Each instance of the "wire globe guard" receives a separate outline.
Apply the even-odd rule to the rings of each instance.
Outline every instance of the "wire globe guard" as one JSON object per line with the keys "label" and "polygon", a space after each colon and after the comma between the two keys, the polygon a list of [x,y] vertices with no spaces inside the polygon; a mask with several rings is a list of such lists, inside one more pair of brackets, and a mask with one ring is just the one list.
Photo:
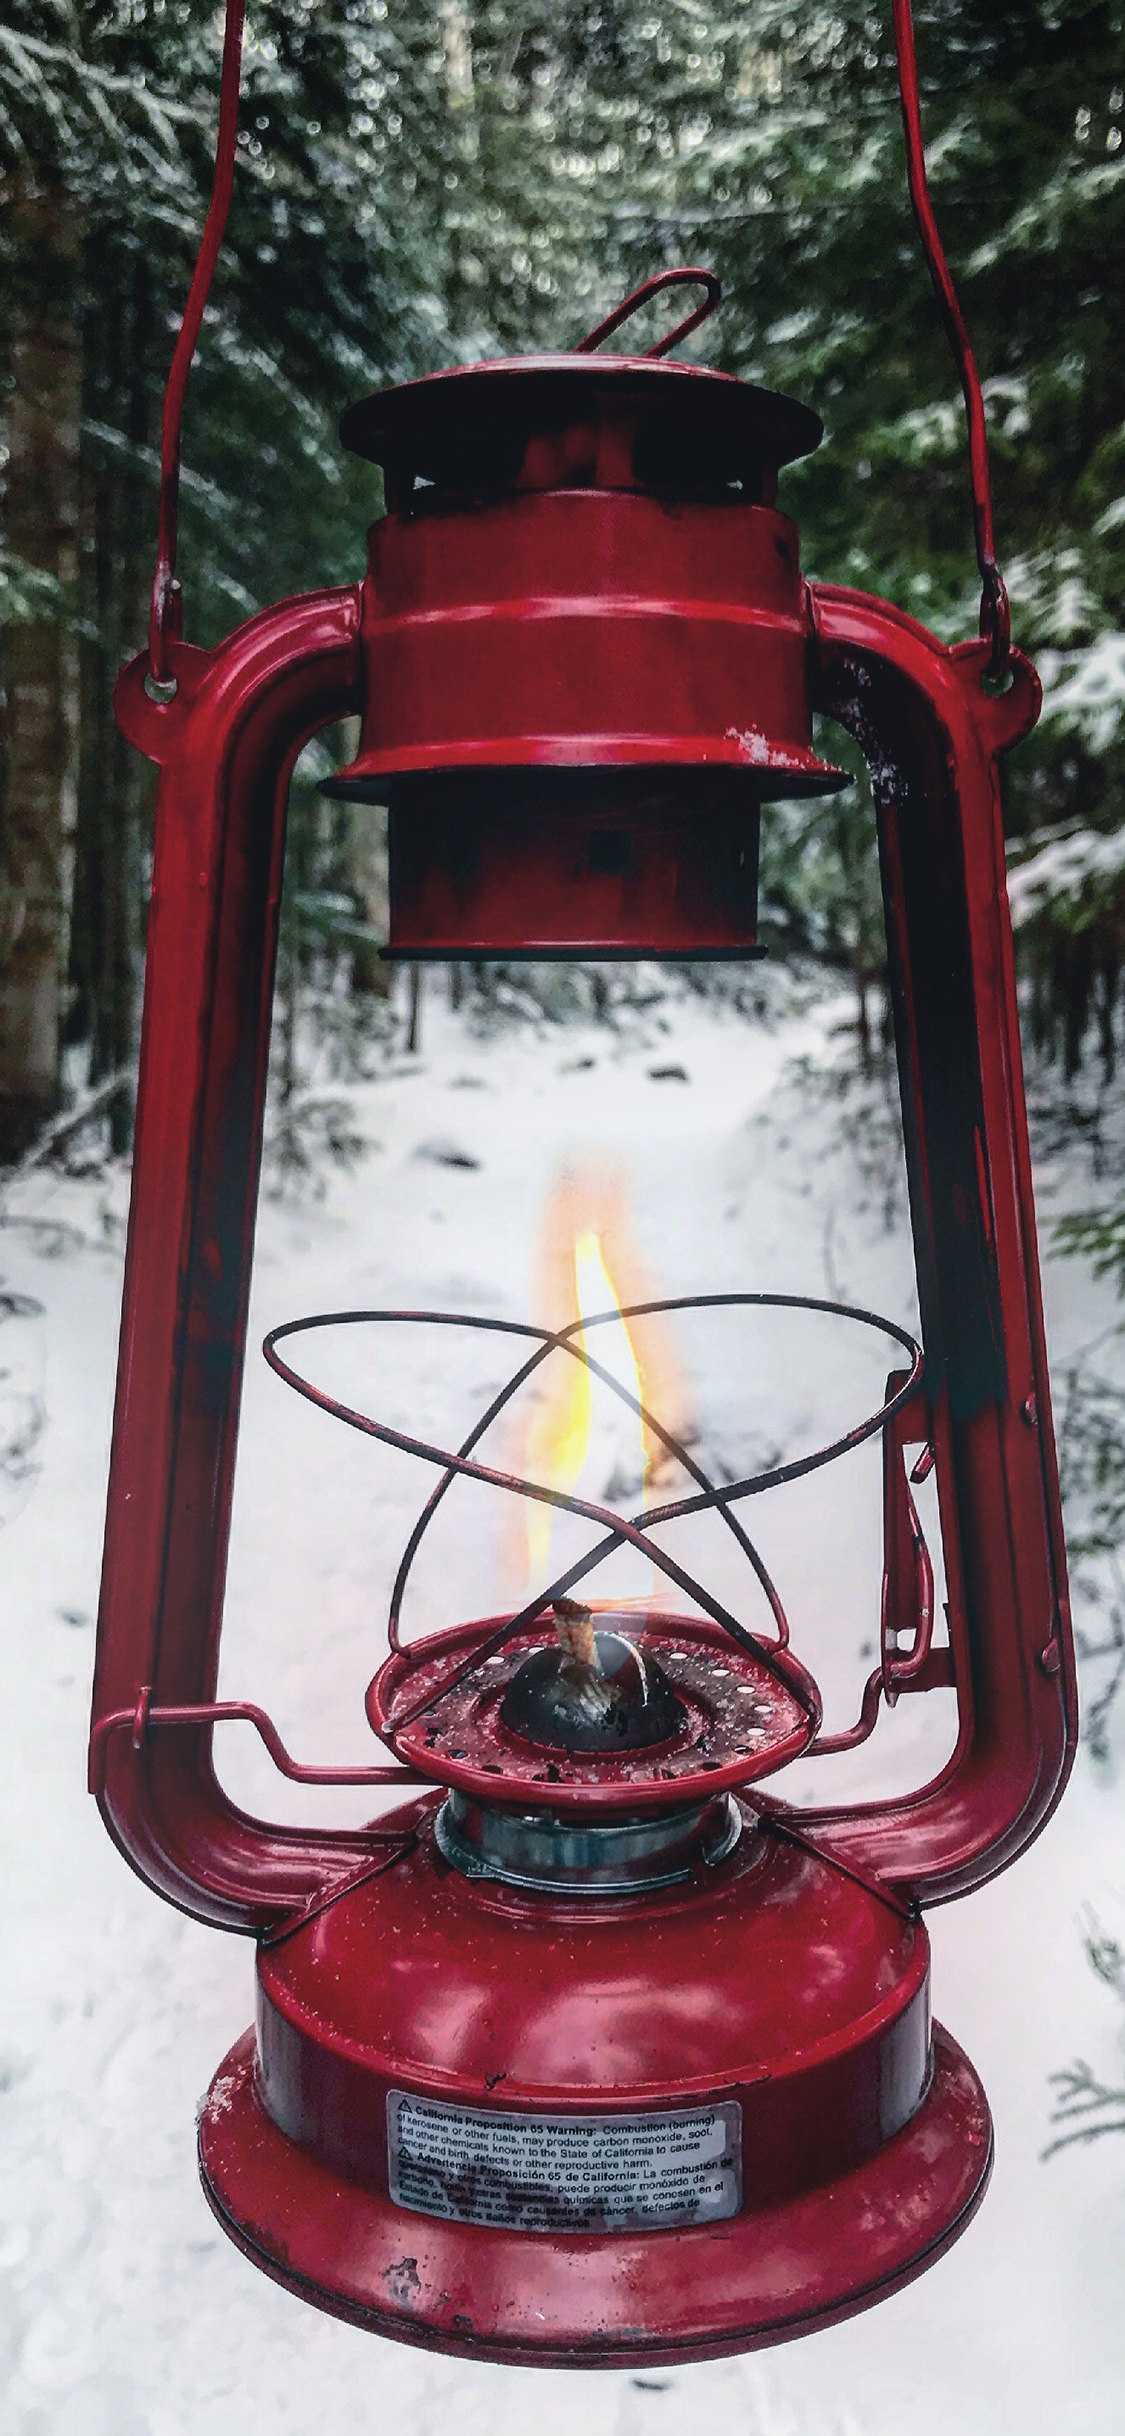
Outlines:
{"label": "wire globe guard", "polygon": [[[884,1431],[915,1397],[922,1375],[921,1349],[899,1324],[862,1308],[802,1295],[738,1292],[668,1298],[583,1317],[554,1332],[525,1323],[430,1310],[373,1310],[316,1314],[276,1326],[264,1339],[264,1357],[284,1383],[332,1417],[437,1468],[441,1475],[408,1539],[392,1590],[389,1620],[390,1654],[368,1688],[366,1707],[370,1726],[405,1766],[481,1800],[530,1802],[558,1811],[652,1808],[717,1794],[773,1772],[808,1749],[847,1747],[872,1732],[881,1679],[871,1678],[858,1722],[844,1737],[820,1737],[822,1710],[817,1684],[789,1647],[789,1626],[780,1595],[734,1508],[750,1496],[807,1476]],[[596,1358],[586,1340],[604,1326],[653,1314],[731,1309],[813,1312],[875,1331],[909,1354],[909,1368],[892,1372],[880,1406],[827,1445],[717,1487],[690,1450]],[[672,1678],[687,1721],[672,1743],[641,1756],[617,1751],[597,1759],[571,1751],[554,1763],[504,1726],[499,1707],[517,1664],[549,1637],[551,1603],[589,1577],[622,1539],[648,1555],[657,1570],[704,1607],[704,1618],[601,1607],[601,1622],[616,1619],[627,1639],[638,1635]],[[449,1488],[458,1477],[557,1507],[600,1527],[604,1536],[516,1613],[469,1624],[409,1646],[399,1637],[403,1597],[419,1545]],[[575,1359],[626,1405],[694,1483],[694,1493],[665,1501],[630,1520],[605,1507],[482,1463],[476,1451],[487,1431],[546,1360],[561,1353]],[[330,1395],[294,1367],[278,1348],[288,1339],[343,1327],[405,1325],[477,1330],[532,1345],[454,1452],[414,1437]],[[742,1552],[773,1616],[775,1638],[755,1634],[650,1535],[656,1525],[712,1509]]]}

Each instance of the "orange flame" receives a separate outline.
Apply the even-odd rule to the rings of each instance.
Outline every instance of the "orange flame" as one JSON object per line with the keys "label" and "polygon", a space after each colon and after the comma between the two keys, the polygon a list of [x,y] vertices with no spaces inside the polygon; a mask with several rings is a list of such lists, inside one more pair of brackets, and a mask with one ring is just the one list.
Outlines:
{"label": "orange flame", "polygon": [[[660,1438],[581,1362],[561,1351],[551,1356],[532,1388],[518,1464],[525,1476],[554,1488],[633,1513],[644,1505],[652,1474],[667,1458]],[[655,1289],[632,1232],[625,1181],[613,1167],[595,1166],[563,1172],[549,1195],[538,1245],[536,1310],[544,1325],[557,1330],[576,1320],[653,1299]],[[686,1397],[678,1364],[661,1315],[649,1315],[583,1331],[577,1342],[638,1401],[679,1435],[685,1430]],[[511,1548],[513,1574],[529,1592],[561,1568],[560,1520],[554,1508],[526,1501]],[[654,1571],[635,1551],[623,1548],[581,1586],[593,1598],[652,1595]],[[591,1533],[589,1525],[576,1525],[575,1553]]]}

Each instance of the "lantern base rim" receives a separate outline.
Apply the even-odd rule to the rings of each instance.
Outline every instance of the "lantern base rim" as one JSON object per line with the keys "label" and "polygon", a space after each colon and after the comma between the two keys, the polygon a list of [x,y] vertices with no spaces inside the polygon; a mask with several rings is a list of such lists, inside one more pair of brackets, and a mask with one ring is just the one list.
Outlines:
{"label": "lantern base rim", "polygon": [[764,2348],[838,2323],[886,2298],[932,2266],[968,2226],[984,2196],[993,2162],[992,2124],[984,2088],[968,2058],[941,2025],[934,2024],[934,2070],[924,2099],[905,2127],[859,2167],[795,2198],[688,2231],[561,2237],[452,2223],[411,2212],[326,2167],[274,2126],[256,2093],[254,2031],[237,2041],[215,2077],[200,2120],[200,2172],[206,2198],[222,2229],[252,2263],[310,2305],[386,2338],[454,2355],[524,2366],[605,2368],[690,2362]]}

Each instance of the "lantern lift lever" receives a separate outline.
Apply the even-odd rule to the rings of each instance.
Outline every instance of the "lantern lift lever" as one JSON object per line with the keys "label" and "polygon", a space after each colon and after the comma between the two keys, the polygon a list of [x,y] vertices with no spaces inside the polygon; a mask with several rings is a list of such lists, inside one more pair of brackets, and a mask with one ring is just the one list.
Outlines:
{"label": "lantern lift lever", "polygon": [[[912,1490],[929,1476],[934,1460],[928,1411],[922,1395],[894,1407],[884,1428],[884,1560],[881,1609],[881,1689],[889,1709],[904,1692],[929,1690],[939,1684],[953,1685],[951,1650],[933,1648],[935,1593],[933,1568]],[[907,1383],[906,1374],[893,1372],[887,1382],[888,1400]],[[906,1450],[922,1445],[922,1453],[907,1472]]]}

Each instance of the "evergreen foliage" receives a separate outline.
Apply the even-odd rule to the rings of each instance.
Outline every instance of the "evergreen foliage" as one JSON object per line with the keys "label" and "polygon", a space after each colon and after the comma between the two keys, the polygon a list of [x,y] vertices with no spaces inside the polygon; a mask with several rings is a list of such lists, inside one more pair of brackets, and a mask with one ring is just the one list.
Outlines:
{"label": "evergreen foliage", "polygon": [[[806,396],[826,418],[824,448],[788,476],[783,501],[801,521],[808,572],[884,592],[950,637],[974,630],[976,603],[962,406],[908,210],[887,0],[800,6],[788,0],[437,0],[254,0],[249,11],[235,202],[188,396],[181,551],[190,635],[206,643],[269,598],[358,573],[364,525],[379,508],[378,475],[341,454],[334,429],[342,405],[374,386],[460,358],[572,342],[630,285],[665,262],[703,260],[721,272],[727,301],[699,343],[723,367]],[[987,384],[1000,538],[1019,640],[1038,653],[1047,683],[1047,717],[1014,762],[1010,813],[1024,951],[1039,1042],[1074,1072],[1095,1018],[1101,1057],[1111,1063],[1121,1014],[1125,637],[1119,541],[1125,525],[1125,375],[1121,359],[1125,33],[1123,0],[918,0],[918,50],[934,198]],[[90,1043],[92,1080],[126,1061],[133,1036],[145,876],[145,780],[113,739],[107,711],[114,669],[142,637],[153,537],[160,395],[210,186],[222,15],[201,0],[11,0],[0,36],[0,154],[5,182],[0,360],[9,380],[23,322],[42,308],[42,275],[20,199],[61,190],[77,241],[59,274],[82,354],[79,547],[73,582],[7,547],[0,573],[8,620],[69,621],[78,657],[79,731],[69,1037]],[[769,816],[764,870],[775,943],[807,947],[853,972],[862,1007],[881,967],[863,789],[842,803]],[[339,840],[305,889],[339,895]],[[662,304],[636,325],[637,344],[667,324]]]}

